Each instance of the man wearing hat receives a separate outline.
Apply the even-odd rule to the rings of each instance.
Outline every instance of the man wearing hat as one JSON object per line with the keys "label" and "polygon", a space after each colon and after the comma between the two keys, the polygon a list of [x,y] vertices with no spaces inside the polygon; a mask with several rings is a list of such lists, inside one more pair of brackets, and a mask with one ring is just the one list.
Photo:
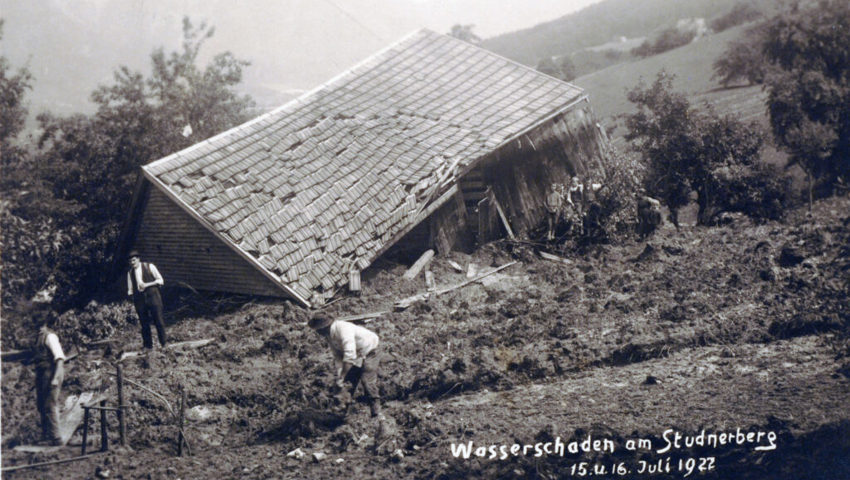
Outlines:
{"label": "man wearing hat", "polygon": [[150,325],[152,321],[156,328],[159,341],[162,347],[166,347],[166,340],[162,314],[163,306],[160,292],[160,288],[165,282],[154,264],[140,261],[138,250],[131,250],[129,254],[130,269],[127,275],[127,283],[128,295],[133,297],[133,302],[141,324],[144,348],[153,349]]}
{"label": "man wearing hat", "polygon": [[[326,339],[334,357],[337,377],[336,386],[342,389],[347,379],[352,385],[349,390],[352,397],[358,385],[362,384],[370,403],[372,417],[380,415],[380,396],[377,384],[378,370],[380,359],[378,350],[379,338],[374,332],[360,326],[345,321],[335,320],[322,316],[314,316],[309,322],[309,326]],[[360,363],[359,369],[355,366]]]}

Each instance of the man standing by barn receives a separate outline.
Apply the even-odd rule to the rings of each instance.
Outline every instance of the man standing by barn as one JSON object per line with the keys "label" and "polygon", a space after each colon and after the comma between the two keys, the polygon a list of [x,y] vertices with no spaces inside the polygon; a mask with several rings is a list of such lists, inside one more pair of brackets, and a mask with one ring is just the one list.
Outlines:
{"label": "man standing by barn", "polygon": [[372,417],[378,416],[381,412],[380,397],[377,382],[380,359],[378,350],[379,338],[374,332],[349,322],[327,318],[322,316],[314,316],[309,322],[309,326],[327,341],[335,360],[337,378],[335,385],[342,390],[347,379],[352,385],[349,391],[353,397],[358,384],[362,384],[369,401]]}
{"label": "man standing by barn", "polygon": [[138,251],[133,250],[129,253],[130,269],[127,275],[127,283],[128,295],[133,297],[133,302],[141,324],[143,344],[145,349],[152,349],[151,322],[155,325],[159,341],[162,347],[166,347],[166,339],[163,320],[163,305],[159,288],[165,284],[155,265],[141,261]]}

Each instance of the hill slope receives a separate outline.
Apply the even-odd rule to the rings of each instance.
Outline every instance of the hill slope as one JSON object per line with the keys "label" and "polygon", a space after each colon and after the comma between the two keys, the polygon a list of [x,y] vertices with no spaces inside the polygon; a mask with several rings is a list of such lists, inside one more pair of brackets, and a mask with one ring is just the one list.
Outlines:
{"label": "hill slope", "polygon": [[[643,37],[660,28],[674,26],[679,19],[698,17],[708,19],[726,13],[741,0],[689,0],[672,2],[668,0],[605,0],[574,13],[530,28],[486,39],[482,42],[482,46],[507,57],[528,65],[535,65],[540,58],[567,54],[584,48],[596,46],[624,36],[628,38]],[[769,12],[779,3],[775,0],[758,0],[750,4]]]}

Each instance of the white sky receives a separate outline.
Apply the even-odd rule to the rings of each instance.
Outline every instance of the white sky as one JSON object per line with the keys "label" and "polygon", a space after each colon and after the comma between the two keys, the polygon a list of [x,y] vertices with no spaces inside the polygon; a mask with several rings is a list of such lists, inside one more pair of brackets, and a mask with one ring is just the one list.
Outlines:
{"label": "white sky", "polygon": [[151,49],[162,45],[168,51],[178,48],[181,37],[181,19],[185,15],[198,22],[205,20],[216,28],[216,33],[204,50],[208,55],[230,50],[239,58],[251,61],[245,80],[250,86],[295,93],[318,85],[406,34],[423,27],[445,34],[453,24],[474,24],[474,32],[485,38],[554,20],[600,0],[72,0],[0,0],[0,16],[6,19],[1,47],[14,66],[27,64],[36,78],[36,87],[31,94],[35,105],[47,98],[58,111],[86,103],[88,94],[99,84],[110,83],[113,70],[123,64],[146,73]]}

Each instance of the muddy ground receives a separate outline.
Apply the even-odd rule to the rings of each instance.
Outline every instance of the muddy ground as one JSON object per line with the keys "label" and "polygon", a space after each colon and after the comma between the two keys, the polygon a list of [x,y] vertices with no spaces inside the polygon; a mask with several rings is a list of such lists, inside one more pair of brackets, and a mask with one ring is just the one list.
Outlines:
{"label": "muddy ground", "polygon": [[[850,478],[850,363],[845,339],[850,321],[850,197],[820,201],[810,217],[801,209],[782,222],[755,224],[744,218],[732,218],[727,225],[708,228],[666,226],[646,241],[626,240],[582,250],[568,245],[547,247],[570,260],[570,264],[541,260],[533,243],[500,242],[484,246],[472,255],[453,254],[451,259],[465,267],[474,262],[480,272],[513,261],[518,263],[483,280],[395,313],[393,302],[425,290],[423,275],[409,282],[400,279],[406,265],[383,263],[365,276],[362,296],[340,299],[326,309],[332,316],[391,311],[365,324],[381,336],[383,355],[381,383],[386,421],[373,420],[362,402],[344,416],[329,388],[333,383],[330,352],[306,326],[307,312],[284,302],[169,291],[168,334],[173,342],[210,338],[215,342],[199,348],[177,348],[122,360],[126,377],[162,395],[170,404],[137,387],[127,386],[129,445],[73,463],[3,473],[8,478],[550,478],[593,476],[604,478]],[[63,394],[102,388],[115,398],[114,368],[121,355],[142,346],[129,303],[96,305],[59,319],[64,341],[80,355],[69,363]],[[6,467],[79,455],[80,433],[62,451],[46,454],[25,454],[11,450],[36,439],[32,367],[9,360],[2,367],[2,464]],[[182,387],[187,393],[189,455],[176,457],[174,418]],[[459,284],[468,278],[439,257],[430,264],[439,288]],[[685,446],[704,430],[720,444]],[[511,454],[512,445],[531,445],[524,456]],[[457,447],[472,441],[474,447],[467,459]],[[678,432],[682,446],[662,451]],[[594,452],[594,439],[614,448]],[[117,440],[117,421],[111,420],[110,439]],[[544,452],[564,443],[564,455]],[[97,450],[99,434],[93,433],[90,450]]]}

